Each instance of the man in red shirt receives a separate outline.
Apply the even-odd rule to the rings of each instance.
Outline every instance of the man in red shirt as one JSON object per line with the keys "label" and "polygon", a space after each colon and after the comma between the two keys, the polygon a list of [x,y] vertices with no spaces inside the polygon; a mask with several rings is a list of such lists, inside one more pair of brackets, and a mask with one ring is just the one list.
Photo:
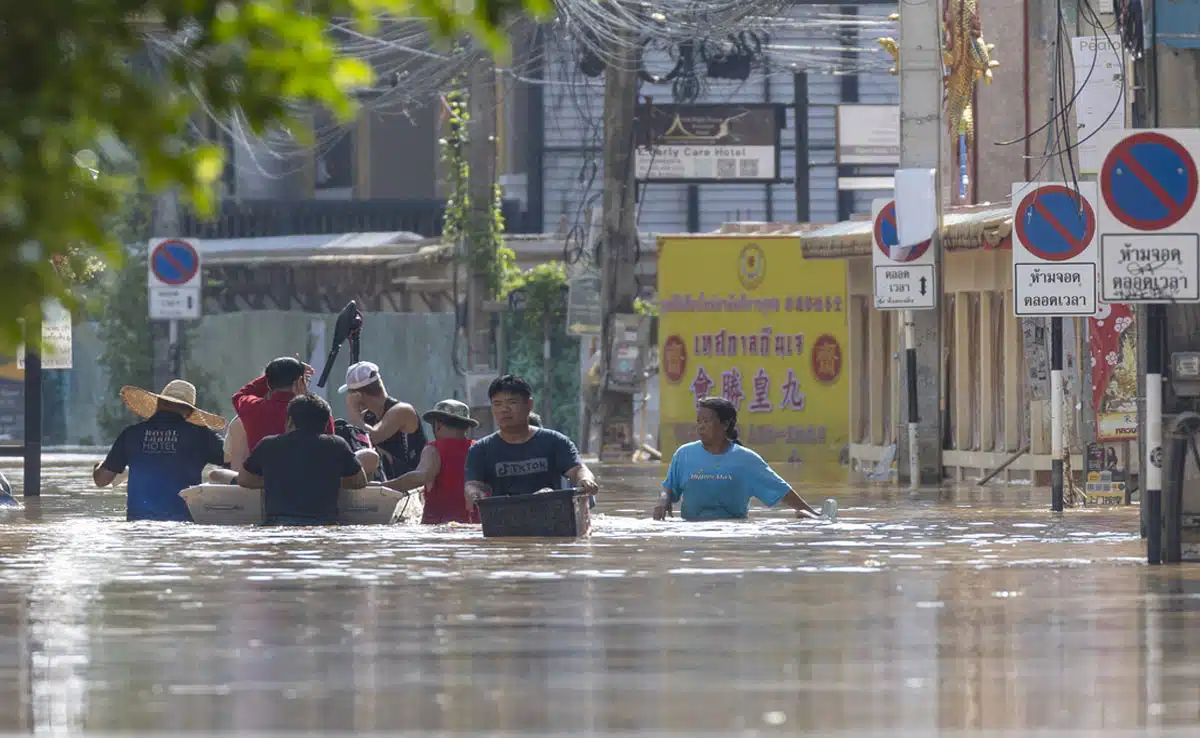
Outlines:
{"label": "man in red shirt", "polygon": [[[308,378],[314,374],[313,368],[293,357],[279,357],[267,364],[263,375],[248,383],[232,397],[232,403],[244,431],[246,452],[252,452],[263,438],[274,435],[281,435],[286,432],[288,404],[295,396],[308,394]],[[369,478],[378,467],[379,455],[371,449],[361,449],[356,453]],[[325,435],[334,435],[336,431],[331,417],[324,431]]]}
{"label": "man in red shirt", "polygon": [[[264,375],[253,380],[232,396],[232,404],[245,430],[247,449],[252,452],[261,440],[268,435],[280,435],[286,432],[287,408],[290,401],[297,395],[308,393],[308,379],[314,372],[312,368],[293,357],[279,357],[267,364]],[[331,418],[324,432],[329,435],[335,434],[333,423]]]}

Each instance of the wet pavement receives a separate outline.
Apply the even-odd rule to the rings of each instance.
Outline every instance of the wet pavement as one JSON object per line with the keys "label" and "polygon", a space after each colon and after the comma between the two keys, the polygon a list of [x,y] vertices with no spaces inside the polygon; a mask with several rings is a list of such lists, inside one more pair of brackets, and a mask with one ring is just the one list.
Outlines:
{"label": "wet pavement", "polygon": [[1200,619],[1200,566],[1146,567],[1135,508],[1077,508],[1057,517],[1047,511],[1048,492],[1029,488],[930,490],[917,496],[888,487],[799,490],[815,506],[831,495],[841,504],[838,523],[797,521],[785,511],[754,510],[751,522],[692,524],[648,519],[662,466],[599,470],[604,489],[591,539],[575,542],[483,541],[476,526],[417,529],[374,527],[286,530],[123,522],[123,496],[90,490],[80,467],[47,468],[45,495],[0,518],[0,730],[439,731],[454,735],[667,731],[680,734],[870,735],[949,735],[981,729],[1013,729],[1024,735],[1111,735],[1157,725],[1187,731],[1200,720]]}

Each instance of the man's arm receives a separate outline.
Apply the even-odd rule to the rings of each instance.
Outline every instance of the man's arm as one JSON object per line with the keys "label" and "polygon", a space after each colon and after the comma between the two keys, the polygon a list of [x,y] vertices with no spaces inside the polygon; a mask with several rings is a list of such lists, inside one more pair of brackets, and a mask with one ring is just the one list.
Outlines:
{"label": "man's arm", "polygon": [[820,514],[815,510],[800,496],[792,489],[790,489],[781,501],[798,512],[798,517],[820,518]]}
{"label": "man's arm", "polygon": [[398,433],[415,433],[419,426],[420,419],[412,405],[404,403],[398,403],[387,410],[375,425],[367,424],[363,418],[362,407],[351,401],[348,405],[348,414],[352,423],[365,429],[368,433],[372,443],[377,444],[386,441]]}
{"label": "man's arm", "polygon": [[392,480],[385,482],[385,486],[400,491],[406,491],[425,486],[432,482],[440,471],[440,455],[435,447],[431,445],[426,445],[421,454],[417,468]]}
{"label": "man's arm", "polygon": [[124,438],[126,431],[122,431],[108,453],[105,459],[93,466],[93,481],[97,487],[105,487],[109,485],[124,471],[128,465],[126,445]]}
{"label": "man's arm", "polygon": [[237,480],[238,486],[253,489],[260,489],[264,488],[263,470],[261,464],[261,460],[264,453],[268,453],[270,448],[270,438],[257,447],[245,460],[241,469],[238,473]]}
{"label": "man's arm", "polygon": [[598,485],[593,474],[583,462],[575,444],[568,438],[561,436],[559,441],[562,446],[557,454],[567,468],[564,474],[574,487],[594,495],[598,490]]}
{"label": "man's arm", "polygon": [[569,480],[576,488],[593,493],[598,490],[598,484],[593,474],[586,464],[581,463],[568,470],[566,475]]}
{"label": "man's arm", "polygon": [[97,462],[93,469],[93,481],[97,487],[106,487],[112,483],[119,474],[103,467],[103,462]]}
{"label": "man's arm", "polygon": [[486,442],[473,444],[468,451],[465,466],[465,496],[472,507],[477,500],[490,496],[492,491],[490,483],[491,479],[488,473],[486,453]]}
{"label": "man's arm", "polygon": [[241,415],[244,406],[252,406],[270,393],[270,387],[265,376],[261,376],[248,383],[232,396],[232,403],[235,410]]}
{"label": "man's arm", "polygon": [[341,489],[361,489],[368,485],[368,480],[360,461],[351,449],[348,443],[339,437],[335,437],[341,448]]}

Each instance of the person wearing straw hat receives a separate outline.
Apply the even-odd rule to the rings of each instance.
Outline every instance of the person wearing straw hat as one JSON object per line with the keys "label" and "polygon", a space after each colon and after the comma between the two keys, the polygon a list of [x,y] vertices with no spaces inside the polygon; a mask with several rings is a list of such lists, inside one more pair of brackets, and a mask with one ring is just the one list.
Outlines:
{"label": "person wearing straw hat", "polygon": [[223,441],[216,431],[226,426],[224,418],[196,407],[196,388],[191,383],[178,379],[170,381],[159,394],[131,386],[122,387],[120,394],[126,406],[144,420],[123,430],[104,459],[93,467],[93,480],[98,487],[106,487],[128,468],[127,499],[127,521],[144,520],[190,522],[191,517],[186,504],[178,493],[185,488],[200,484],[204,467],[209,464],[223,465],[225,460]]}
{"label": "person wearing straw hat", "polygon": [[469,431],[478,427],[479,423],[471,417],[469,407],[460,401],[449,399],[439,402],[421,417],[434,428],[434,440],[424,446],[416,469],[387,482],[387,486],[403,492],[424,486],[425,501],[422,523],[438,525],[451,522],[466,523],[478,523],[478,513],[474,506],[468,506],[465,494],[465,470],[467,454],[474,442],[468,436]]}

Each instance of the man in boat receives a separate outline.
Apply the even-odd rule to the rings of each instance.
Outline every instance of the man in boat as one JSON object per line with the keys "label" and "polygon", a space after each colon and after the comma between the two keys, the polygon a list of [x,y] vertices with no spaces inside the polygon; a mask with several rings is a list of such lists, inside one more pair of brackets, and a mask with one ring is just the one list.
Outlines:
{"label": "man in boat", "polygon": [[264,490],[265,522],[269,524],[294,525],[322,525],[337,523],[340,489],[361,489],[368,484],[367,476],[358,458],[344,439],[327,431],[332,418],[330,407],[322,398],[309,394],[298,394],[286,406],[286,433],[264,437],[250,452],[236,480],[241,487]]}
{"label": "man in boat", "polygon": [[[234,484],[243,461],[265,436],[283,434],[286,430],[288,405],[293,398],[308,393],[308,380],[315,373],[310,366],[293,357],[279,357],[270,362],[262,375],[246,385],[233,396],[232,401],[237,417],[231,425],[226,441],[230,470],[216,470],[209,476],[212,483]],[[361,449],[355,453],[368,475],[373,475],[379,465],[379,456],[373,449]],[[336,434],[332,418],[325,432],[331,435]]]}
{"label": "man in boat", "polygon": [[495,423],[499,430],[474,444],[468,452],[466,468],[466,497],[473,502],[483,497],[528,494],[542,490],[558,488],[564,475],[577,489],[593,494],[598,491],[598,485],[592,473],[582,461],[574,443],[563,434],[549,429],[532,426],[529,421],[533,406],[532,389],[522,377],[506,375],[492,381],[488,394]]}
{"label": "man in boat", "polygon": [[185,488],[200,484],[204,467],[208,464],[222,465],[226,461],[222,440],[215,430],[225,427],[224,418],[196,408],[196,388],[184,380],[173,380],[158,394],[127,385],[121,389],[121,397],[128,408],[144,420],[123,430],[105,458],[93,467],[93,481],[99,487],[109,486],[128,466],[127,503],[127,520],[191,521],[187,505],[178,493]]}
{"label": "man in boat", "polygon": [[386,482],[386,486],[399,491],[406,491],[423,487],[425,497],[422,524],[479,523],[478,514],[473,505],[468,505],[465,496],[464,482],[466,457],[474,442],[468,437],[469,432],[480,424],[471,416],[469,407],[460,401],[448,399],[437,403],[434,408],[423,415],[423,420],[433,426],[434,440],[425,446],[416,469]]}
{"label": "man in boat", "polygon": [[348,366],[345,383],[338,390],[346,396],[347,419],[351,425],[364,429],[368,433],[371,443],[380,452],[382,466],[388,479],[394,479],[416,469],[428,438],[413,405],[401,402],[388,394],[377,365],[366,360]]}

